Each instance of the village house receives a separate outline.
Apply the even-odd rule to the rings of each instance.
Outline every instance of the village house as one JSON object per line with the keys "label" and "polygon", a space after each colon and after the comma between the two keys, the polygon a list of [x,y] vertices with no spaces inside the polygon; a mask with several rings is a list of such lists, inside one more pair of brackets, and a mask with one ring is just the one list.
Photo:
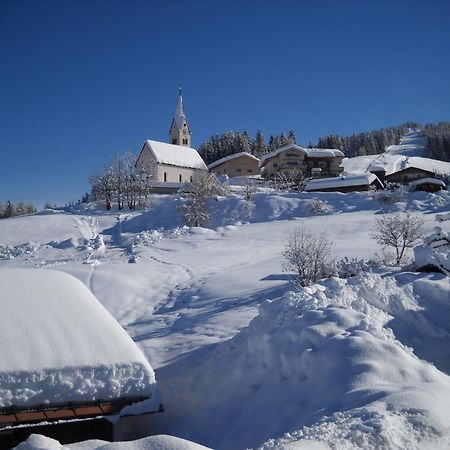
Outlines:
{"label": "village house", "polygon": [[442,180],[435,178],[421,178],[423,179],[416,180],[409,183],[409,187],[411,191],[416,191],[437,192],[446,189],[446,185]]}
{"label": "village house", "polygon": [[287,173],[294,170],[300,172],[306,177],[332,177],[339,176],[343,171],[341,165],[344,155],[340,150],[333,149],[304,148],[294,144],[287,144],[280,148],[263,156],[260,161],[261,174],[266,179],[271,179],[278,173]]}
{"label": "village house", "polygon": [[260,175],[259,163],[259,159],[247,152],[241,152],[239,153],[233,154],[220,159],[208,165],[208,169],[217,176],[226,175],[229,177],[243,176]]}
{"label": "village house", "polygon": [[409,184],[410,182],[424,178],[435,178],[436,174],[433,172],[417,166],[409,165],[407,167],[397,170],[385,175],[385,182],[404,184]]}
{"label": "village house", "polygon": [[191,133],[184,110],[182,94],[180,89],[176,111],[170,127],[169,136],[169,143],[162,142],[151,140],[146,140],[142,147],[136,162],[136,168],[141,177],[147,178],[150,180],[153,191],[161,193],[174,192],[181,188],[184,184],[192,181],[194,174],[200,171],[207,171],[206,165],[197,150],[190,147],[191,143]]}
{"label": "village house", "polygon": [[311,180],[306,184],[305,191],[312,192],[318,191],[325,192],[341,192],[343,193],[357,191],[367,191],[371,189],[382,189],[384,188],[383,184],[376,175],[369,173],[370,174],[354,175],[349,175],[337,177],[314,179]]}

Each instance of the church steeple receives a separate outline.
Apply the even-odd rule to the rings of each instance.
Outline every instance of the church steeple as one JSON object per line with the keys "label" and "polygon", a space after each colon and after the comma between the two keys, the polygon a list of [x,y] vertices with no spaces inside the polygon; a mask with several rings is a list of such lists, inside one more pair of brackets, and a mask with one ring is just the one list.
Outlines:
{"label": "church steeple", "polygon": [[184,109],[182,93],[181,87],[180,85],[177,105],[174,117],[172,121],[171,127],[169,133],[169,143],[184,146],[191,147],[191,133],[188,124]]}

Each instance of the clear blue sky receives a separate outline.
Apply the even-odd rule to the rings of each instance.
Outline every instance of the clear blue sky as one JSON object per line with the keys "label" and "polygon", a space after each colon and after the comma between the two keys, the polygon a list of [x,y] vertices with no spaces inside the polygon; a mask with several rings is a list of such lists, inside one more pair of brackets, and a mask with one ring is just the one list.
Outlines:
{"label": "clear blue sky", "polygon": [[259,126],[267,139],[271,133],[295,129],[299,142],[305,144],[329,133],[347,134],[401,123],[407,120],[430,122],[450,120],[450,4],[449,0],[331,1],[218,1],[57,0],[0,0],[0,147],[1,159],[0,200],[30,200],[40,205],[47,200],[59,203],[78,199],[88,188],[87,177],[120,150],[138,152],[145,138],[165,141],[176,104],[178,84],[182,83],[187,114],[196,147],[214,133],[246,129],[253,135]]}

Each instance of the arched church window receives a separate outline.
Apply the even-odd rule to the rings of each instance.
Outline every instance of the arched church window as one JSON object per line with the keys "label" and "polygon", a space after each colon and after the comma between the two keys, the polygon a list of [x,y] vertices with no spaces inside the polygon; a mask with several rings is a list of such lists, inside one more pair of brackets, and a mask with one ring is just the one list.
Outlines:
{"label": "arched church window", "polygon": [[182,176],[180,173],[179,177],[179,181],[181,184],[182,180]]}
{"label": "arched church window", "polygon": [[167,174],[168,173],[164,172],[164,182],[167,182]]}

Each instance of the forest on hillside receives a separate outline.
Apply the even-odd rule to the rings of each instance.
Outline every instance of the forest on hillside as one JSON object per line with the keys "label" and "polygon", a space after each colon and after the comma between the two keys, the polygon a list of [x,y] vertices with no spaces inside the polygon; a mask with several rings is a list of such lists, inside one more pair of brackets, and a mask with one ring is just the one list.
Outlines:
{"label": "forest on hillside", "polygon": [[[379,154],[384,152],[387,146],[398,144],[402,135],[406,133],[409,128],[420,128],[427,138],[426,157],[450,162],[450,122],[422,125],[415,122],[407,122],[403,124],[367,132],[356,133],[349,136],[341,136],[337,134],[331,134],[320,138],[316,144],[308,143],[307,147],[330,148],[339,149],[348,157]],[[198,150],[207,165],[226,156],[241,152],[248,152],[259,158],[263,155],[276,149],[288,143],[297,143],[297,138],[294,130],[290,130],[288,134],[282,132],[278,135],[270,135],[267,144],[262,131],[258,130],[254,138],[250,137],[248,131],[232,131],[217,135],[213,135],[208,141],[201,144]]]}
{"label": "forest on hillside", "polygon": [[430,158],[450,162],[450,122],[441,122],[437,124],[427,124],[422,128],[423,134],[427,137],[426,156]]}

